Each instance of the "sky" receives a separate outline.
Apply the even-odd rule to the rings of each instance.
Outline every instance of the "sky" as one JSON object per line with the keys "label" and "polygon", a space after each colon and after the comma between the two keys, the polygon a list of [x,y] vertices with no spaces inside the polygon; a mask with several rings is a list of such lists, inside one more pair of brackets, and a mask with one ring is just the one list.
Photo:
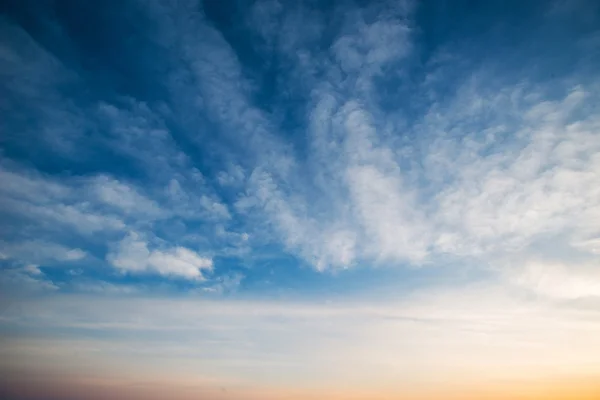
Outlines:
{"label": "sky", "polygon": [[0,393],[8,400],[207,399],[231,400],[322,399],[591,399],[600,396],[600,43],[600,3],[593,0],[444,0],[296,1],[274,0],[113,0],[98,2],[34,0],[3,0],[0,7]]}

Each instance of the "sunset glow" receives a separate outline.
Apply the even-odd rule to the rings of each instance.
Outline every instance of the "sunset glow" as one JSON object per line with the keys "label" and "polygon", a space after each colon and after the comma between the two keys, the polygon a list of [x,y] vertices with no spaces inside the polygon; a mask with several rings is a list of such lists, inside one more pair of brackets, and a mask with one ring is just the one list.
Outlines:
{"label": "sunset glow", "polygon": [[230,0],[174,0],[78,1],[8,0],[0,9],[0,390],[1,400],[325,400],[501,400],[600,400],[600,2],[591,0],[490,1],[342,0],[338,1]]}

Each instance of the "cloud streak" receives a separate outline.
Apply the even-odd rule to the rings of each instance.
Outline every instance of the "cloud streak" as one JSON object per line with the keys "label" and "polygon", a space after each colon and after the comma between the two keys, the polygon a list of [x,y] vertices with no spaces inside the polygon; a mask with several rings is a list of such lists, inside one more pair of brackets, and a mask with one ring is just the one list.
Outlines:
{"label": "cloud streak", "polygon": [[[549,277],[564,267],[578,274],[578,265],[596,264],[600,194],[594,183],[600,178],[596,77],[582,74],[563,75],[551,84],[536,78],[525,57],[526,73],[498,72],[493,54],[480,64],[464,59],[471,72],[468,76],[459,74],[454,62],[465,49],[450,42],[428,50],[418,26],[419,6],[411,2],[315,7],[304,4],[290,6],[274,1],[259,1],[237,17],[249,37],[237,43],[208,6],[191,1],[182,3],[132,4],[150,23],[141,41],[140,56],[162,55],[161,100],[139,98],[124,93],[81,95],[93,75],[57,55],[14,22],[4,24],[9,32],[2,51],[10,107],[36,98],[48,112],[34,114],[37,121],[49,127],[48,115],[65,115],[64,134],[48,136],[64,144],[61,155],[90,171],[81,175],[40,172],[43,162],[28,167],[3,157],[1,202],[17,226],[41,230],[40,239],[22,229],[11,242],[57,239],[56,246],[79,248],[72,233],[90,240],[100,234],[113,251],[95,256],[123,269],[199,278],[215,254],[236,255],[250,261],[256,250],[270,244],[320,272],[364,266],[428,266],[450,257],[496,273],[501,278],[537,289],[519,277],[529,271],[530,259]],[[79,150],[118,162],[116,168],[81,161]],[[138,232],[165,250],[149,250],[145,242],[137,242],[127,232]],[[60,83],[72,84],[74,96],[60,101]],[[31,80],[32,71],[45,70],[53,79]],[[28,56],[31,71],[16,68]],[[591,285],[581,296],[597,295]],[[22,264],[35,263],[34,257],[23,257]],[[418,60],[419,50],[428,56],[422,64]],[[141,257],[127,256],[136,247]],[[10,129],[17,121],[12,119],[2,129]],[[252,56],[264,61],[252,64]]]}
{"label": "cloud streak", "polygon": [[[82,282],[131,287],[127,279],[168,278],[187,279],[194,289],[227,293],[246,284],[258,287],[275,278],[288,282],[308,275],[307,266],[327,279],[343,270],[370,271],[440,268],[449,276],[469,271],[537,295],[570,300],[600,295],[594,270],[599,261],[600,161],[598,76],[593,71],[594,19],[582,18],[588,3],[574,6],[563,16],[536,5],[526,13],[479,15],[493,28],[485,29],[465,15],[462,28],[426,5],[409,2],[294,4],[259,0],[225,16],[213,5],[200,2],[129,2],[74,16],[65,10],[38,14],[29,22],[17,6],[2,21],[0,88],[8,94],[0,105],[7,116],[0,124],[3,135],[0,162],[3,272],[35,279],[35,269],[54,283],[76,278],[52,267],[77,265]],[[556,49],[543,46],[550,31],[563,33],[575,46],[555,37]],[[536,15],[537,32],[526,29],[525,16]],[[73,20],[87,20],[96,33],[87,32]],[[582,26],[581,32],[567,29],[571,25]],[[115,60],[101,56],[109,49]],[[112,40],[115,34],[131,40]]]}

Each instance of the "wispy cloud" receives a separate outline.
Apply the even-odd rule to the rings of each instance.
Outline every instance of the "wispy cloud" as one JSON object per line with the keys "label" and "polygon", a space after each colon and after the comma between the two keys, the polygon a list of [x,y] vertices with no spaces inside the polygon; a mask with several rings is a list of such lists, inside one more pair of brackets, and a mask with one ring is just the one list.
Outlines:
{"label": "wispy cloud", "polygon": [[58,286],[44,275],[36,265],[29,264],[24,266],[3,268],[0,274],[0,286],[5,295],[0,299],[3,303],[10,302],[13,296],[20,296],[51,292],[58,290]]}
{"label": "wispy cloud", "polygon": [[86,252],[78,248],[70,248],[54,243],[35,240],[37,241],[29,241],[14,243],[2,243],[2,253],[4,259],[11,259],[25,260],[30,263],[42,263],[50,261],[59,262],[75,261],[86,257]]}
{"label": "wispy cloud", "polygon": [[[341,32],[328,49],[316,46],[303,48],[295,33],[271,43],[276,57],[307,57],[324,72],[315,78],[307,68],[304,91],[311,94],[306,119],[310,153],[306,159],[298,158],[292,165],[312,174],[308,179],[294,176],[295,185],[280,179],[275,169],[268,164],[254,170],[247,193],[238,203],[240,208],[257,207],[264,212],[270,227],[280,234],[286,247],[320,269],[364,263],[425,263],[440,259],[445,254],[478,259],[480,263],[493,264],[497,258],[511,256],[514,264],[524,263],[529,256],[561,239],[574,243],[593,240],[597,234],[589,221],[594,221],[600,200],[592,182],[597,180],[597,122],[591,110],[598,100],[593,93],[581,86],[569,87],[567,80],[562,84],[563,96],[551,95],[549,88],[530,82],[506,84],[483,70],[461,83],[454,95],[442,97],[437,88],[423,85],[428,99],[424,104],[423,111],[407,126],[403,116],[390,113],[380,97],[383,86],[382,68],[389,67],[388,75],[395,73],[411,49],[410,6],[397,9],[359,9],[347,11],[348,26],[341,22]],[[273,28],[284,18],[308,19],[307,26],[323,24],[322,20],[298,9],[282,11],[279,5],[266,2],[256,6],[252,18],[261,20],[256,29],[266,38],[280,34]],[[452,68],[440,58],[436,68]],[[297,52],[290,55],[287,46],[292,41]],[[320,34],[319,28],[306,35]],[[373,23],[364,22],[368,15]],[[490,88],[500,84],[500,90]]]}
{"label": "wispy cloud", "polygon": [[35,171],[12,171],[3,168],[1,172],[5,183],[0,193],[4,211],[12,217],[19,217],[33,222],[48,230],[53,230],[55,226],[67,226],[85,235],[104,230],[118,230],[124,227],[124,221],[113,213],[103,213],[91,206],[87,201],[85,194],[81,196],[76,187],[86,190],[76,179],[72,187],[56,179],[45,177]]}
{"label": "wispy cloud", "polygon": [[[533,262],[540,273],[560,276],[560,268],[582,272],[598,261],[599,165],[597,77],[586,72],[590,57],[582,54],[569,73],[558,72],[552,83],[543,78],[537,64],[550,54],[523,55],[525,44],[510,50],[524,61],[519,71],[490,50],[477,57],[466,54],[469,44],[480,51],[481,43],[451,40],[429,43],[435,32],[425,32],[419,5],[409,1],[315,6],[261,0],[227,17],[236,23],[223,23],[210,5],[191,1],[175,3],[131,3],[143,20],[131,34],[139,47],[118,44],[155,63],[133,64],[149,92],[122,89],[118,84],[99,90],[96,81],[121,84],[65,58],[16,23],[7,20],[2,50],[9,101],[2,103],[14,110],[21,104],[37,104],[23,109],[47,128],[64,121],[64,135],[48,134],[65,144],[59,156],[20,162],[3,155],[1,202],[19,229],[11,244],[38,240],[87,251],[73,236],[92,242],[99,236],[108,253],[94,255],[121,269],[200,279],[210,267],[228,277],[228,268],[219,269],[219,256],[236,258],[238,263],[268,249],[279,257],[293,256],[293,269],[305,263],[320,271],[367,266],[425,266],[443,264],[450,258],[495,274],[497,278],[549,296],[556,290],[541,290],[527,277]],[[54,162],[73,165],[83,172],[38,172]],[[559,23],[553,13],[539,13],[541,26]],[[20,129],[17,116],[1,126],[3,130]],[[580,296],[595,295],[594,285],[581,290]],[[85,60],[85,49],[71,56]],[[36,143],[29,150],[47,154]],[[532,34],[521,41],[540,42]],[[40,230],[40,239],[24,228]],[[16,68],[29,60],[27,71]],[[480,41],[493,41],[486,32]]]}

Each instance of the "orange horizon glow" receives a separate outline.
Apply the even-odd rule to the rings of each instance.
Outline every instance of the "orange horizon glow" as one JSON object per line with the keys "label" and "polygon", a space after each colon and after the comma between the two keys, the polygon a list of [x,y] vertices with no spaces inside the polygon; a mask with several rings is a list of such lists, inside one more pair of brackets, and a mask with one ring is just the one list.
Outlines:
{"label": "orange horizon glow", "polygon": [[92,379],[37,382],[35,378],[27,382],[25,378],[18,382],[12,381],[8,394],[26,399],[51,398],[60,398],[66,400],[98,400],[124,398],[135,400],[155,400],[168,398],[174,400],[202,400],[206,399],[225,400],[274,400],[278,399],[297,400],[329,399],[334,400],[391,400],[395,399],[410,400],[503,400],[507,399],[522,400],[595,400],[600,398],[600,375],[584,379],[568,378],[531,382],[508,382],[483,385],[478,383],[458,385],[449,383],[432,387],[388,390],[374,389],[370,390],[334,389],[263,388],[254,386],[232,386],[222,385],[201,387],[189,382],[185,385],[178,381],[176,384],[144,382],[130,383]]}

